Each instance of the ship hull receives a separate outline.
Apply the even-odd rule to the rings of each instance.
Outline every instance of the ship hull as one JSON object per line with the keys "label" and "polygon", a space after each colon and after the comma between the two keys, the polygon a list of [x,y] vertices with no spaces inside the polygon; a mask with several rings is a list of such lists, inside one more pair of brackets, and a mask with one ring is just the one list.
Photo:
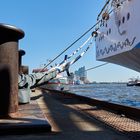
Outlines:
{"label": "ship hull", "polygon": [[55,78],[51,80],[46,84],[42,86],[41,87],[52,90],[66,91],[70,90],[69,89],[69,84],[67,78],[63,77],[58,77],[56,78]]}
{"label": "ship hull", "polygon": [[98,34],[96,38],[95,37],[96,49],[96,59],[100,61],[103,61],[112,63],[120,65],[134,70],[140,72],[140,34],[139,30],[140,18],[139,10],[140,6],[140,1],[136,0],[130,0],[128,1],[120,0],[120,6],[116,8],[117,7],[112,7],[113,11],[109,16],[109,20],[102,20],[98,26],[99,26],[97,33]]}

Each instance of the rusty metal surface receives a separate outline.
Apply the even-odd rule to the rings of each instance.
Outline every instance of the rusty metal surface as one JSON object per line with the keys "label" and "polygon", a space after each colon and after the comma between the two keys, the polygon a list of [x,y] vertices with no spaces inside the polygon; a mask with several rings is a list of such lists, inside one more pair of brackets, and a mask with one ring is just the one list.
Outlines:
{"label": "rusty metal surface", "polygon": [[[4,93],[1,94],[6,94],[8,98],[9,97],[10,98],[9,102],[10,106],[9,104],[9,110],[10,114],[12,112],[16,112],[18,108],[18,74],[17,76],[18,72],[18,58],[17,49],[18,45],[17,47],[17,42],[6,42],[8,43],[1,44],[0,47],[0,65],[5,64],[7,67],[7,69],[9,77],[7,79],[6,76],[2,79],[0,79],[1,81],[9,81],[9,84],[7,84],[7,88],[10,90]],[[9,101],[8,100],[8,99],[6,100],[5,98],[5,102]],[[3,73],[5,72],[1,73],[1,76]],[[0,92],[4,92],[2,91],[0,91]],[[6,89],[6,84],[5,87]],[[4,82],[6,83],[8,82]],[[7,104],[8,106],[8,103]]]}
{"label": "rusty metal surface", "polygon": [[23,38],[25,34],[24,31],[12,25],[0,23],[0,44],[5,42],[12,41],[18,41],[18,40]]}
{"label": "rusty metal surface", "polygon": [[[10,25],[4,24],[0,24],[0,83],[4,86],[0,88],[0,98],[2,102],[0,102],[0,115],[3,116],[8,115],[8,113],[10,113],[17,112],[18,108],[18,40],[24,37],[24,33],[22,30]],[[5,112],[2,111],[2,108],[5,107]]]}
{"label": "rusty metal surface", "polygon": [[19,105],[19,111],[15,113],[11,113],[10,117],[8,118],[0,119],[0,135],[23,134],[35,134],[45,132],[51,132],[51,127],[42,111],[39,106],[37,102],[38,101],[31,101],[30,104],[27,104]]}

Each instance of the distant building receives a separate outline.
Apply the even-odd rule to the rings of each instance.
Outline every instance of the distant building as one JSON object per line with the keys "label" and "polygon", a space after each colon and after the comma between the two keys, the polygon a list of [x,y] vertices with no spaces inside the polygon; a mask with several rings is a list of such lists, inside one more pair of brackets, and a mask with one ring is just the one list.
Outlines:
{"label": "distant building", "polygon": [[70,76],[68,76],[68,83],[73,85],[74,83],[74,72],[73,74],[71,71]]}
{"label": "distant building", "polygon": [[87,70],[86,72],[85,66],[84,66],[80,68],[74,72],[74,75],[76,80],[80,80],[84,83],[89,83],[89,82],[87,78]]}

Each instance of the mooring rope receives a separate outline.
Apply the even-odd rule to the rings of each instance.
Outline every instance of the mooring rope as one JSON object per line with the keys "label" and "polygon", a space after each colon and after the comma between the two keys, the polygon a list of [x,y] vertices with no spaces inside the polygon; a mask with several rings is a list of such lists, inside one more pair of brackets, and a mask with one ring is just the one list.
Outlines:
{"label": "mooring rope", "polygon": [[[78,56],[74,59],[72,61],[68,62],[67,63],[66,62],[67,61],[67,60],[62,63],[60,64],[58,64],[60,65],[55,67],[58,67],[63,64],[64,63],[66,63],[66,64],[67,65],[68,63],[69,67],[79,60],[79,59],[83,57],[84,55],[89,49],[92,45],[92,42],[90,42],[86,49]],[[33,88],[35,87],[38,86],[39,81],[40,81],[47,75],[49,75],[47,73],[45,74],[39,79],[35,85],[30,88]],[[85,44],[85,41],[84,44],[85,46],[88,41],[87,40]],[[54,66],[53,69],[55,68]],[[67,69],[66,72],[68,71]],[[91,37],[90,38],[91,40]],[[46,82],[45,81],[45,83],[46,83]]]}
{"label": "mooring rope", "polygon": [[84,51],[78,56],[73,60],[70,62],[70,65],[74,64],[74,63],[80,59],[80,58],[84,56],[84,55],[89,49],[92,45],[92,41],[85,50],[86,51]]}
{"label": "mooring rope", "polygon": [[93,37],[91,36],[78,48],[70,55],[69,55],[67,59],[69,59],[73,56],[80,50],[84,47],[82,46],[85,46],[88,41]]}

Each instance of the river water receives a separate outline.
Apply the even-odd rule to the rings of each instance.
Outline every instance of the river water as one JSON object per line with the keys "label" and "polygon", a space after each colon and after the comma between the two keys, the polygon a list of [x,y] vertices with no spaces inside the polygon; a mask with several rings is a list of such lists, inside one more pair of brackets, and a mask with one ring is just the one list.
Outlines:
{"label": "river water", "polygon": [[120,84],[112,83],[108,84],[92,84],[78,85],[74,85],[70,86],[70,91],[73,93],[84,96],[92,98],[98,99],[115,103],[117,103],[121,104],[135,107],[140,108],[140,87],[133,86],[131,87],[126,86],[126,84],[122,83]]}

